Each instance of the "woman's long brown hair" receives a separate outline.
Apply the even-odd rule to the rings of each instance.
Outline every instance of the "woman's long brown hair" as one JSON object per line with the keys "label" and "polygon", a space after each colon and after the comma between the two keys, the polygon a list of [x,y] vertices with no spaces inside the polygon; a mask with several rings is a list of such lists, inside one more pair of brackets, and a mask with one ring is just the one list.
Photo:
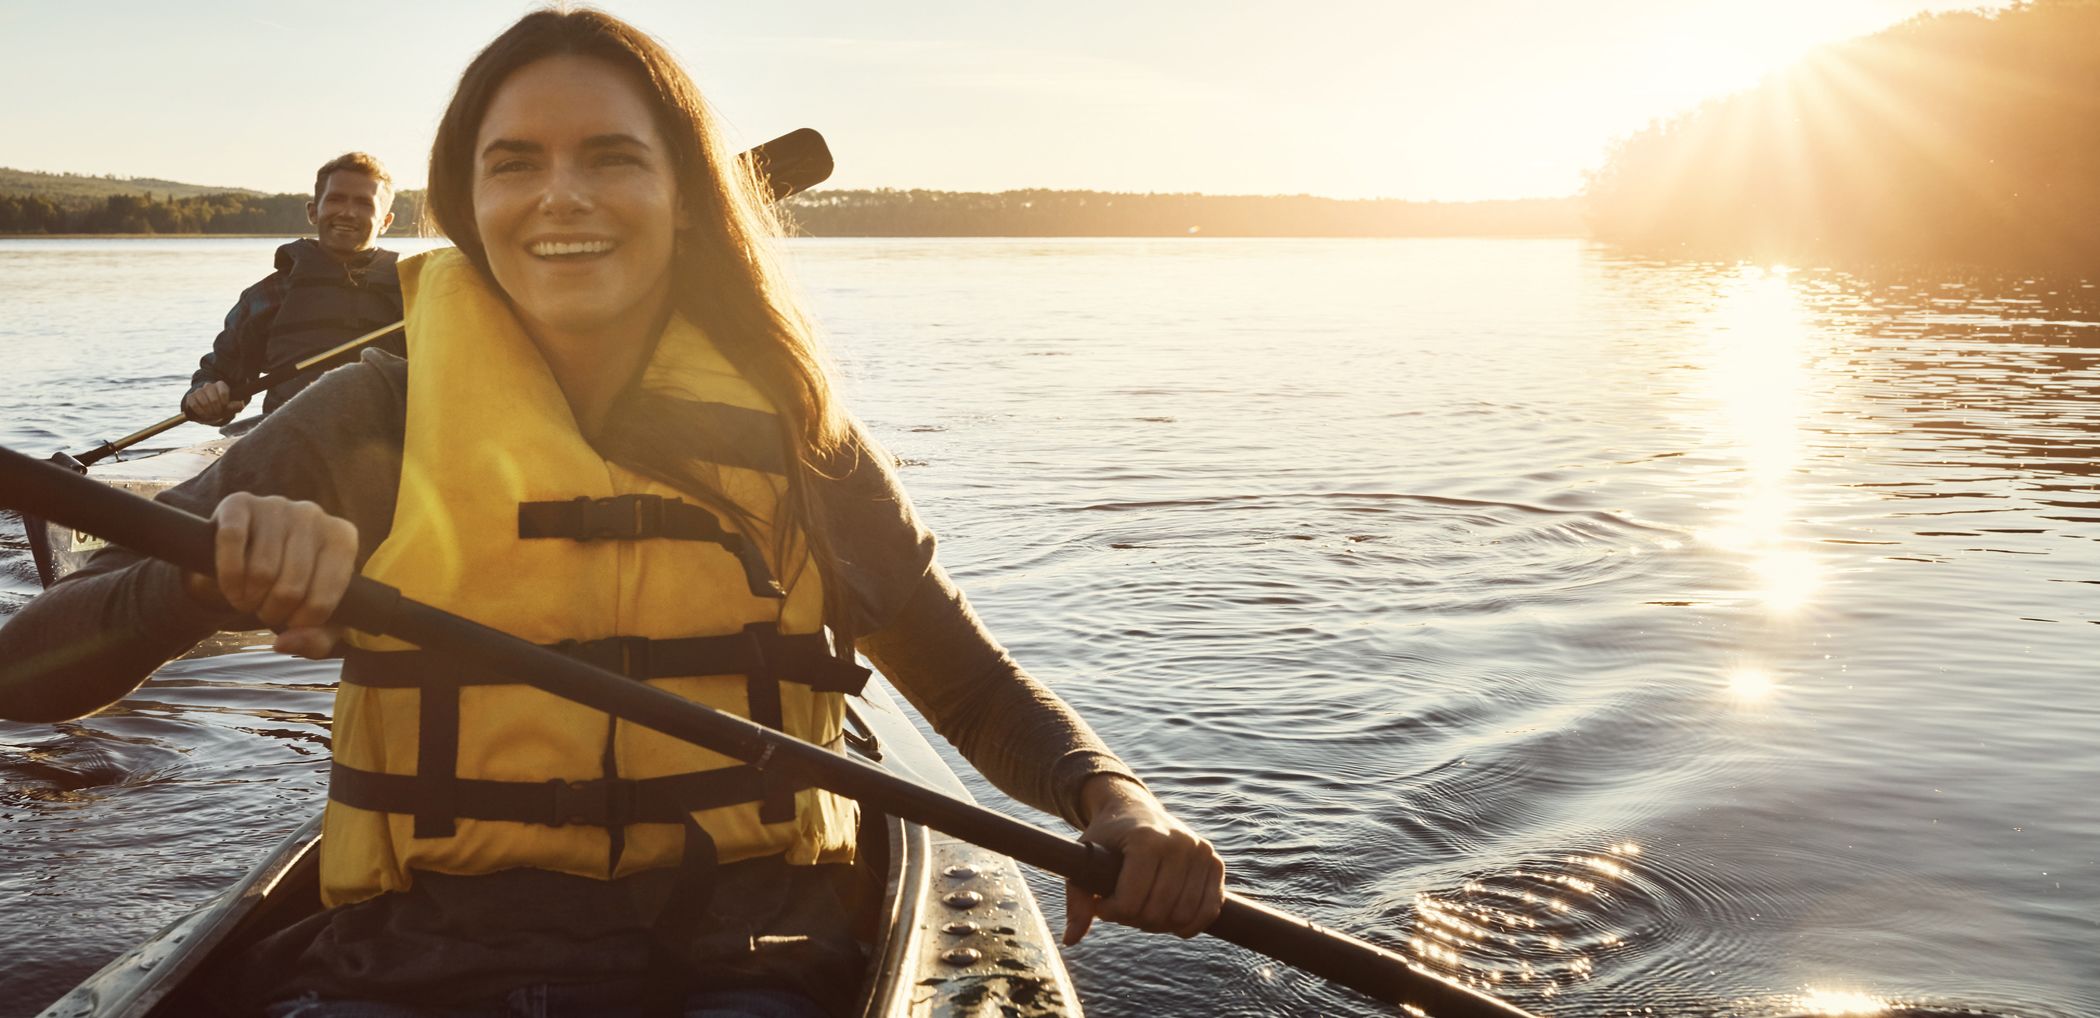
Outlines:
{"label": "woman's long brown hair", "polygon": [[[427,198],[430,217],[493,286],[487,253],[476,228],[473,192],[478,131],[494,95],[511,74],[538,60],[563,55],[598,58],[631,75],[645,96],[670,153],[679,193],[691,224],[679,232],[671,270],[673,303],[782,411],[790,474],[778,519],[796,519],[812,542],[820,568],[829,573],[830,557],[820,528],[808,526],[807,479],[839,468],[849,435],[811,325],[772,258],[781,223],[749,166],[729,152],[714,119],[687,73],[658,41],[609,14],[587,9],[530,12],[494,40],[469,64],[439,125],[431,152]],[[635,383],[620,397],[593,443],[607,458],[671,484],[736,517],[745,534],[754,533],[747,511],[729,500],[699,451],[711,440],[699,418],[667,396],[645,392]],[[786,542],[792,527],[774,527],[776,562],[789,569],[799,559]]]}

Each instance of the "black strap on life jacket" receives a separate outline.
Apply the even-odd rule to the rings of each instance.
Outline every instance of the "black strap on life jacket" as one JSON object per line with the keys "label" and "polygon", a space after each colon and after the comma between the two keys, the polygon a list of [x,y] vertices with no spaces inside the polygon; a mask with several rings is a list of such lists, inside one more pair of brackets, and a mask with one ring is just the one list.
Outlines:
{"label": "black strap on life jacket", "polygon": [[706,460],[721,466],[747,469],[782,477],[788,474],[792,458],[780,417],[774,413],[714,401],[679,399],[666,405],[666,427],[673,433],[693,432],[710,437],[704,445]]}
{"label": "black strap on life jacket", "polygon": [[[773,623],[753,623],[738,632],[715,636],[660,638],[621,636],[589,641],[562,641],[545,648],[636,680],[691,676],[767,674],[774,681],[794,681],[816,691],[858,695],[872,672],[834,655],[823,633],[781,634]],[[343,681],[372,688],[430,688],[522,683],[514,674],[428,650],[377,651],[346,647]]]}
{"label": "black strap on life jacket", "polygon": [[554,827],[577,825],[615,829],[639,823],[686,824],[692,812],[762,801],[771,785],[788,784],[797,789],[805,787],[745,765],[644,779],[602,778],[579,781],[508,781],[456,778],[450,782],[451,794],[440,800],[434,784],[417,775],[398,775],[359,769],[336,761],[331,767],[329,797],[357,809],[421,816],[430,809],[449,808],[455,819],[519,822]]}
{"label": "black strap on life jacket", "polygon": [[[504,819],[546,824],[593,823],[544,798],[552,786],[541,782],[497,782],[457,777],[461,689],[471,685],[518,684],[517,676],[427,650],[378,651],[347,647],[342,681],[371,688],[415,688],[420,692],[416,775],[388,775],[337,765],[332,774],[351,782],[344,795],[329,794],[347,805],[413,815],[415,838],[452,837],[458,819]],[[871,672],[835,656],[822,633],[783,634],[770,622],[750,624],[739,632],[714,636],[671,638],[620,637],[553,644],[547,648],[637,680],[687,676],[744,675],[751,720],[778,730],[784,728],[779,683],[792,680],[816,691],[858,694]],[[761,822],[776,823],[794,819],[794,795],[802,787],[754,768],[733,768],[647,780],[659,805],[674,791],[700,809],[746,802],[761,802]],[[612,802],[601,812],[607,826],[677,820],[617,819],[633,814],[621,807],[620,779],[606,778]],[[729,788],[710,791],[707,785],[731,781]],[[492,809],[508,812],[503,816],[485,815]],[[497,785],[522,787],[491,792]],[[568,790],[569,799],[588,793]],[[650,817],[669,815],[661,808]]]}
{"label": "black strap on life jacket", "polygon": [[587,496],[557,501],[524,502],[519,505],[518,525],[520,539],[564,538],[579,541],[664,539],[702,541],[718,544],[737,558],[744,571],[752,596],[779,599],[786,593],[772,576],[758,549],[741,535],[725,529],[714,513],[701,506],[654,494],[628,494],[595,499]]}
{"label": "black strap on life jacket", "polygon": [[[754,543],[724,527],[714,513],[702,506],[658,495],[637,493],[595,499],[584,495],[569,500],[520,503],[518,532],[521,539],[565,538],[579,541],[664,539],[705,541],[718,544],[739,559],[752,596],[782,599],[787,595],[772,575]],[[735,656],[741,650],[736,667],[697,672],[673,671],[643,676],[740,673],[746,675],[750,719],[777,730],[783,727],[779,682],[790,676],[778,672],[784,662],[774,652],[777,629],[746,626],[744,647],[726,652]],[[771,823],[793,819],[793,789],[776,787],[769,790],[761,810],[761,821]],[[808,663],[813,675],[833,674],[837,666]],[[635,647],[622,643],[623,671]],[[640,648],[653,658],[656,647],[646,642]],[[709,647],[704,653],[721,654],[722,648]]]}

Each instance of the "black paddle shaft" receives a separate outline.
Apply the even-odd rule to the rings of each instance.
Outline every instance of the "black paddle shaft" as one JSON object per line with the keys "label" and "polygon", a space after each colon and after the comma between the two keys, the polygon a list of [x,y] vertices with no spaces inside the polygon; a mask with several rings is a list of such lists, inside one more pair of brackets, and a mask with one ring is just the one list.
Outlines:
{"label": "black paddle shaft", "polygon": [[[1113,891],[1121,861],[1117,854],[936,792],[872,765],[542,648],[495,629],[403,597],[395,589],[364,577],[354,579],[332,621],[502,669],[545,691],[669,735],[868,803],[883,812],[933,828],[1077,882],[1101,894]],[[1526,1011],[1426,970],[1395,953],[1227,892],[1221,913],[1206,932],[1385,1001],[1419,1008],[1438,1018],[1528,1018]],[[208,519],[104,485],[61,467],[0,447],[0,506],[51,519],[207,576],[215,571],[214,526]]]}

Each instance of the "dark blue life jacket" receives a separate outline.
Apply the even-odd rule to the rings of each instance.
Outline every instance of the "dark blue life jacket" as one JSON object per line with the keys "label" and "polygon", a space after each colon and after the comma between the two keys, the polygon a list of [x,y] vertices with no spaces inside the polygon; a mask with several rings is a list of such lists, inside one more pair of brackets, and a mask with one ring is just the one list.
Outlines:
{"label": "dark blue life jacket", "polygon": [[[277,250],[277,268],[287,273],[287,291],[270,324],[262,364],[277,365],[318,354],[403,318],[403,300],[396,272],[397,255],[391,251],[377,249],[362,267],[348,267],[311,238],[284,245]],[[276,408],[319,376],[321,370],[311,370],[270,389],[263,404],[265,413]],[[401,336],[397,333],[375,344],[400,354]]]}

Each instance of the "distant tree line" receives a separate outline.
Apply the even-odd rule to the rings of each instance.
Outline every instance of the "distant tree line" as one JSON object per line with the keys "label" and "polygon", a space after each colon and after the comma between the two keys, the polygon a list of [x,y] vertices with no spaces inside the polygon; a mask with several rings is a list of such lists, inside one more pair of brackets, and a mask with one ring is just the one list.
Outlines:
{"label": "distant tree line", "polygon": [[[885,189],[814,191],[790,200],[788,214],[798,231],[815,236],[1569,236],[1583,232],[1579,203],[1567,198],[1453,203],[1331,199],[1307,196],[1225,196],[1034,190],[980,193]],[[93,196],[0,193],[0,234],[300,234],[308,231],[303,194],[216,193],[184,196],[148,193]],[[406,191],[396,197],[394,235],[413,234],[422,207],[422,191]]]}
{"label": "distant tree line", "polygon": [[1141,194],[1062,190],[1023,190],[988,193],[882,189],[878,190],[817,190],[796,196],[787,203],[788,216],[801,232],[815,236],[1304,236],[1341,237],[1402,236],[1529,236],[1576,235],[1583,232],[1579,203],[1564,199],[1445,203],[1386,200],[1344,200],[1307,196],[1219,196],[1195,194]]}
{"label": "distant tree line", "polygon": [[[93,197],[38,194],[0,194],[0,234],[302,234],[312,231],[304,213],[309,194],[219,193],[181,196],[147,193]],[[393,208],[396,218],[391,235],[413,234],[421,206],[422,191],[408,191],[396,196]]]}
{"label": "distant tree line", "polygon": [[1625,140],[1589,182],[1586,193],[1593,234],[1633,249],[1674,254],[1814,262],[1932,263],[2090,269],[2100,263],[2100,4],[2090,0],[2041,0],[1995,12],[1923,15],[1874,36],[1831,46],[1749,91],[1713,101]]}

